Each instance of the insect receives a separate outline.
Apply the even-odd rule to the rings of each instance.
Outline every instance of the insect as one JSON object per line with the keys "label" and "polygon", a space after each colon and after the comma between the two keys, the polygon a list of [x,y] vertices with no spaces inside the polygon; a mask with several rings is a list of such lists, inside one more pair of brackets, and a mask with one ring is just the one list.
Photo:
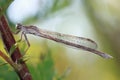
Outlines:
{"label": "insect", "polygon": [[61,43],[65,44],[66,45],[67,45],[80,49],[94,53],[104,58],[111,58],[113,57],[108,54],[101,52],[97,50],[97,46],[96,42],[95,42],[92,40],[87,38],[75,36],[66,34],[58,33],[59,32],[54,32],[46,30],[40,29],[37,27],[32,25],[28,26],[25,26],[19,23],[16,25],[16,33],[17,35],[20,31],[21,33],[21,37],[19,41],[21,41],[23,36],[24,36],[26,41],[28,45],[28,49],[30,46],[30,44],[27,38],[26,34],[30,34],[41,37],[51,40]]}

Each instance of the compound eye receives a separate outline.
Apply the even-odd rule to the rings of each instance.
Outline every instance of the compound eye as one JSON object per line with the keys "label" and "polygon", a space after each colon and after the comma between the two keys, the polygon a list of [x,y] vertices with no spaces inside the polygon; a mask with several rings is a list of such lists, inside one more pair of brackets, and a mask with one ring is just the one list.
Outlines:
{"label": "compound eye", "polygon": [[16,25],[16,29],[20,30],[22,25],[19,23]]}

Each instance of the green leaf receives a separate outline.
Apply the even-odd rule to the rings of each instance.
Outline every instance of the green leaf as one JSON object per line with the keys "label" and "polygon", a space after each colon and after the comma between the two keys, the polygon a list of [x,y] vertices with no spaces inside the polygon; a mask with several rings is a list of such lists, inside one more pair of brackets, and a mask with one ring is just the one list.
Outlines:
{"label": "green leaf", "polygon": [[9,54],[12,55],[12,54],[18,46],[18,44],[16,42],[10,49]]}
{"label": "green leaf", "polygon": [[40,59],[41,63],[36,66],[37,67],[33,69],[33,67],[34,66],[30,65],[29,66],[30,69],[29,69],[32,74],[33,79],[36,80],[53,80],[53,79],[55,75],[54,63],[52,57],[51,52],[52,51],[48,50],[48,53],[45,53],[41,54]]}
{"label": "green leaf", "polygon": [[0,66],[2,66],[7,64],[9,63],[1,63]]}
{"label": "green leaf", "polygon": [[[48,50],[48,53],[43,57],[39,59],[42,59],[42,63],[38,65],[39,70],[41,74],[40,76],[40,80],[53,80],[54,75],[55,73],[54,68],[54,64],[51,54],[50,50]],[[42,54],[42,56],[43,56],[43,55]]]}

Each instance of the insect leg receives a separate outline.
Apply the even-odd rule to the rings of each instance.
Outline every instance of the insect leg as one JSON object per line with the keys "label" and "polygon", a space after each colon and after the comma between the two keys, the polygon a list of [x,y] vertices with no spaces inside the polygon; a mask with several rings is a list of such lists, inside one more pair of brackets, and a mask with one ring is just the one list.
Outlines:
{"label": "insect leg", "polygon": [[22,32],[20,38],[17,42],[23,41],[22,40],[24,33],[25,32]]}
{"label": "insect leg", "polygon": [[27,52],[30,46],[30,44],[27,37],[25,33],[23,33],[24,36],[28,46],[26,50],[25,49],[25,54]]}

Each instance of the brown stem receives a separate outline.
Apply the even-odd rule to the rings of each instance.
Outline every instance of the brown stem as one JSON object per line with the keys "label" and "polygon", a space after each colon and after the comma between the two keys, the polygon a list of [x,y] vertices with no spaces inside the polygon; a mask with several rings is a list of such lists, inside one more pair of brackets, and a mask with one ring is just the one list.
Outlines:
{"label": "brown stem", "polygon": [[[12,34],[12,32],[11,32],[6,19],[4,15],[1,15],[0,18],[0,31],[3,42],[3,44],[4,44],[7,51],[9,52],[10,48],[16,43],[14,38]],[[17,71],[19,72],[16,71],[20,78],[20,80],[32,80],[32,78],[25,63],[24,62],[19,65],[21,65],[21,69],[19,70]],[[11,56],[11,58],[13,61],[14,62],[15,62],[21,58],[22,56],[18,48],[16,48],[16,49]]]}

